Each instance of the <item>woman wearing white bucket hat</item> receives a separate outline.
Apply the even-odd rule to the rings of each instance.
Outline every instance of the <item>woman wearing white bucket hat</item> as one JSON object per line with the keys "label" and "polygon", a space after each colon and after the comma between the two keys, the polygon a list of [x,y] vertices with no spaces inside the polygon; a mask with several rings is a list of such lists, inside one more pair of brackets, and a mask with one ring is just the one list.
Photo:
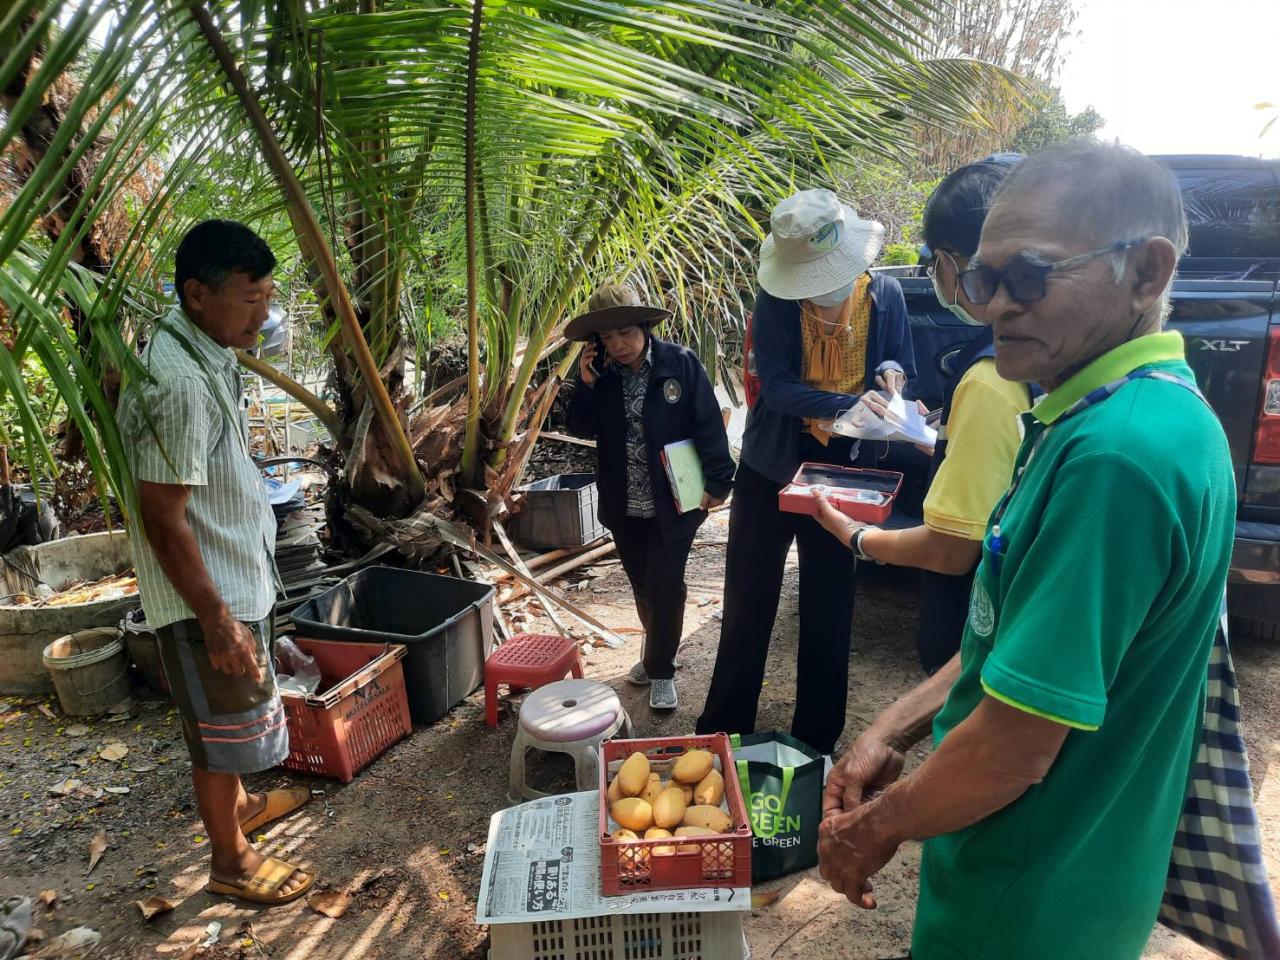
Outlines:
{"label": "woman wearing white bucket hat", "polygon": [[852,440],[830,433],[829,422],[871,388],[897,391],[916,371],[903,293],[895,279],[867,272],[883,246],[883,226],[861,218],[829,190],[805,190],[786,199],[771,212],[771,232],[763,245],[753,322],[754,358],[762,389],[748,416],[731,512],[722,631],[715,670],[698,731],[752,733],[788,550],[797,542],[800,572],[799,658],[792,735],[824,753],[831,753],[844,726],[856,562],[812,517],[779,511],[778,492],[792,479],[801,462],[872,465],[883,445]]}

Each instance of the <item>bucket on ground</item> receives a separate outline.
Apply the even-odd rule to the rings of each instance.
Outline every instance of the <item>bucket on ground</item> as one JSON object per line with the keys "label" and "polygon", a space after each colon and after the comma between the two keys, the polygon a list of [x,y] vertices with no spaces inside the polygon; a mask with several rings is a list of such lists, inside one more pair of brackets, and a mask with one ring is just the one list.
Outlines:
{"label": "bucket on ground", "polygon": [[169,688],[160,655],[157,633],[147,624],[144,610],[140,606],[126,614],[119,627],[127,650],[128,659],[150,690],[167,696]]}
{"label": "bucket on ground", "polygon": [[43,649],[43,663],[51,675],[63,712],[73,716],[90,716],[103,714],[111,707],[129,697],[130,690],[127,672],[128,660],[117,628],[96,628],[71,633],[51,642]]}

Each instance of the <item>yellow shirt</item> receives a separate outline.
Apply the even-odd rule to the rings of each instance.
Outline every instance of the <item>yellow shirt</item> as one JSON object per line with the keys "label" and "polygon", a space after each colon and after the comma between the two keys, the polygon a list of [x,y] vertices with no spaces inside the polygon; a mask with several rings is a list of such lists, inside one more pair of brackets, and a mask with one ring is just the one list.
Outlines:
{"label": "yellow shirt", "polygon": [[941,533],[969,540],[983,540],[991,511],[1011,481],[1014,461],[1021,439],[1019,415],[1031,407],[1026,385],[1005,381],[997,374],[994,359],[982,359],[965,373],[956,389],[946,430],[947,445],[946,456],[931,484],[924,501],[924,521],[927,526]]}

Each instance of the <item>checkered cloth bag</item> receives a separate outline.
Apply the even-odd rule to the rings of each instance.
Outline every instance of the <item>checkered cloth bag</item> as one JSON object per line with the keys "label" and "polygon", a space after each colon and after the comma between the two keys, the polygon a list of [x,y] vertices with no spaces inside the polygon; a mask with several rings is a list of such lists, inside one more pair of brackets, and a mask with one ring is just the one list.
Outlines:
{"label": "checkered cloth bag", "polygon": [[1201,739],[1174,844],[1159,918],[1160,922],[1229,960],[1256,958],[1280,958],[1280,930],[1262,856],[1260,832],[1253,801],[1246,749],[1241,730],[1239,696],[1228,643],[1225,597],[1209,665],[1207,699]]}

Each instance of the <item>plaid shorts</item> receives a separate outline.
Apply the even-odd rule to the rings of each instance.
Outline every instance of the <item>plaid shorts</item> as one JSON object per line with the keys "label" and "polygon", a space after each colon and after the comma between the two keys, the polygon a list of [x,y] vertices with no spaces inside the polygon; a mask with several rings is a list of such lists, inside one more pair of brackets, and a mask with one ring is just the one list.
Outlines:
{"label": "plaid shorts", "polygon": [[170,689],[182,721],[182,730],[194,766],[211,772],[245,774],[267,770],[284,761],[289,751],[285,712],[277,690],[270,648],[274,632],[274,615],[264,620],[246,624],[256,640],[258,664],[263,675],[260,680],[225,674],[211,665],[199,621],[183,620],[157,629],[159,651]]}

